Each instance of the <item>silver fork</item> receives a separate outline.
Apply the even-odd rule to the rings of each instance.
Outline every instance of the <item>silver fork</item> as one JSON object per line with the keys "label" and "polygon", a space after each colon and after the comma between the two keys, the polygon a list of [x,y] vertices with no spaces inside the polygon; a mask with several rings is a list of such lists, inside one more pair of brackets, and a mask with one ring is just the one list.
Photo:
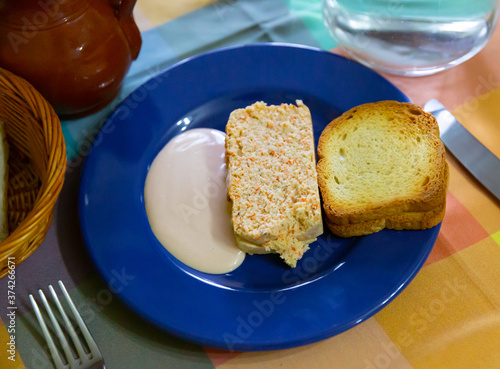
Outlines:
{"label": "silver fork", "polygon": [[73,345],[76,350],[76,357],[69,344],[42,290],[38,291],[44,306],[55,330],[60,344],[62,347],[63,354],[57,349],[54,340],[49,331],[39,308],[34,297],[30,293],[29,297],[49,348],[55,365],[57,369],[105,369],[104,362],[101,353],[69,295],[63,283],[58,281],[60,287],[87,345],[88,350],[85,349],[56,294],[51,284],[48,287],[56,304],[60,314],[64,322],[66,332],[71,338]]}

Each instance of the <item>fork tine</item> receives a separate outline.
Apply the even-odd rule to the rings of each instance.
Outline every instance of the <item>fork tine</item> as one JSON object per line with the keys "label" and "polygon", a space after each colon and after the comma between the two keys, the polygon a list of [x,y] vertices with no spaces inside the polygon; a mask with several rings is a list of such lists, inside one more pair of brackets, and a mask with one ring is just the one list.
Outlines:
{"label": "fork tine", "polygon": [[55,346],[54,342],[48,330],[39,308],[33,296],[30,293],[29,298],[33,307],[39,323],[42,329],[43,334],[46,341],[49,347],[50,352],[57,369],[64,369],[65,367],[61,359],[58,351]]}
{"label": "fork tine", "polygon": [[56,331],[58,337],[61,344],[66,357],[67,362],[68,362],[70,367],[76,364],[76,361],[73,354],[71,350],[68,342],[50,306],[42,290],[39,290],[40,296],[53,325]]}
{"label": "fork tine", "polygon": [[95,341],[91,335],[81,316],[75,306],[64,285],[62,281],[57,281],[65,297],[67,302],[71,309],[79,327],[87,343],[90,350],[91,355],[95,358],[102,359],[102,355]]}
{"label": "fork tine", "polygon": [[79,358],[84,362],[87,361],[87,356],[74,328],[62,306],[60,301],[52,285],[49,285],[49,289],[55,302],[61,316],[62,316],[63,320],[75,347],[78,353]]}
{"label": "fork tine", "polygon": [[[82,369],[99,368],[105,368],[102,355],[67,291],[62,281],[58,281],[69,307],[73,314],[75,320],[79,327],[84,340],[86,341],[89,349],[89,353],[86,352],[81,340],[60,301],[54,289],[50,284],[48,287],[60,314],[64,322],[64,329],[72,341],[76,351],[71,348],[65,334],[51,308],[42,290],[39,291],[40,296],[61,344],[63,352],[58,349],[54,343],[54,339],[49,331],[34,297],[30,293],[29,297],[42,330],[57,369],[73,369],[78,368]],[[68,364],[64,364],[64,355]]]}

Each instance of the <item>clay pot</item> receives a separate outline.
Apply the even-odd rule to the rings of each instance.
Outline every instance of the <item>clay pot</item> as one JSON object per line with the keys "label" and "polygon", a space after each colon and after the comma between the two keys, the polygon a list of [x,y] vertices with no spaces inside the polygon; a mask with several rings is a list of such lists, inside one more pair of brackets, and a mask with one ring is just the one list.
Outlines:
{"label": "clay pot", "polygon": [[85,116],[100,110],[112,101],[120,91],[123,80],[133,60],[137,58],[142,42],[140,33],[131,14],[137,0],[0,0],[0,66],[26,79],[50,102],[61,119],[73,119]]}

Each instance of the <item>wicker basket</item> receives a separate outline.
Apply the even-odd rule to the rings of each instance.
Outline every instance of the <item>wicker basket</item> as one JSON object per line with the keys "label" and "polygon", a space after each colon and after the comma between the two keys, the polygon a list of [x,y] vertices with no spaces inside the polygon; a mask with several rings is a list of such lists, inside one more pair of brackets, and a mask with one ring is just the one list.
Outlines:
{"label": "wicker basket", "polygon": [[8,273],[8,262],[19,264],[35,251],[42,242],[52,221],[54,207],[63,184],[66,167],[66,152],[64,139],[59,119],[50,105],[30,84],[23,79],[5,70],[0,67],[0,120],[4,125],[9,147],[9,156],[8,163],[9,173],[7,190],[9,237],[0,244],[0,279]]}

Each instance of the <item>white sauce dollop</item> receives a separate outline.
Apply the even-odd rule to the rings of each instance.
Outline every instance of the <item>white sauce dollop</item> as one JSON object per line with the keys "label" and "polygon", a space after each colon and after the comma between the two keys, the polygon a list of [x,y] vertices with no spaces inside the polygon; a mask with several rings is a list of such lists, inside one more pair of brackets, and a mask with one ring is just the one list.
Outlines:
{"label": "white sauce dollop", "polygon": [[145,208],[152,231],[161,244],[175,257],[185,264],[199,271],[214,274],[223,274],[236,269],[244,260],[246,254],[237,248],[231,223],[226,187],[225,140],[225,134],[217,130],[201,128],[186,131],[173,138],[156,156],[147,175],[144,192]]}

